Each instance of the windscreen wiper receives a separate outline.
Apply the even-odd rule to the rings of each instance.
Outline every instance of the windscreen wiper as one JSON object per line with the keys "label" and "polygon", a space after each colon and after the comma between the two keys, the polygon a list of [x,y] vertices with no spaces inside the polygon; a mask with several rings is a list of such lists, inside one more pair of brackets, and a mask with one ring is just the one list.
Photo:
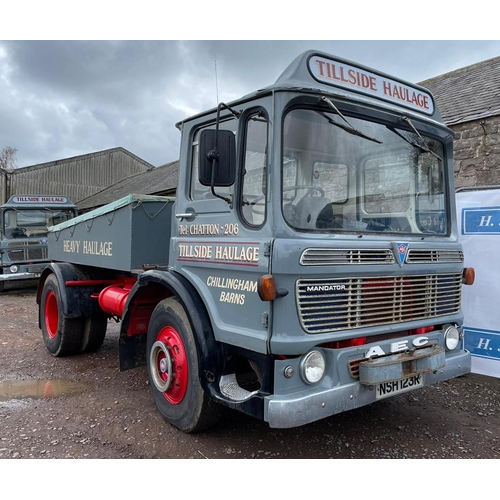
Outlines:
{"label": "windscreen wiper", "polygon": [[358,130],[351,125],[345,117],[340,111],[331,101],[331,100],[324,96],[319,99],[320,102],[325,102],[345,121],[347,125],[343,125],[336,122],[330,119],[325,113],[319,112],[320,115],[324,116],[327,121],[332,124],[340,128],[353,135],[355,135],[380,144],[383,142],[375,138],[369,136]]}
{"label": "windscreen wiper", "polygon": [[412,141],[397,131],[395,128],[387,126],[387,128],[407,142],[409,144],[419,149],[424,152],[430,153],[431,154],[441,161],[443,161],[443,158],[428,147],[424,139],[407,116],[400,116],[399,121],[407,123],[411,127],[415,133],[421,140],[421,145],[416,142]]}

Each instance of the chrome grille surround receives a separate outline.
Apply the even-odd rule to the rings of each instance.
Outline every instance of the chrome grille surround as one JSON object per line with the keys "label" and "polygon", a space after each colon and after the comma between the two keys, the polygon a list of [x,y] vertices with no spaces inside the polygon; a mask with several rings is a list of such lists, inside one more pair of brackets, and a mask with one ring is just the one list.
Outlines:
{"label": "chrome grille surround", "polygon": [[406,264],[412,264],[436,262],[443,263],[464,263],[464,255],[462,250],[458,249],[413,249],[409,248],[406,260]]}
{"label": "chrome grille surround", "polygon": [[343,249],[321,248],[309,248],[304,251],[300,258],[300,264],[306,266],[346,265],[389,264],[395,264],[395,259],[392,250],[388,249]]}
{"label": "chrome grille surround", "polygon": [[389,325],[456,314],[460,311],[462,288],[462,274],[412,275],[390,277],[384,276],[376,277],[301,279],[296,282],[296,299],[301,326],[308,333],[312,334],[377,326]]}

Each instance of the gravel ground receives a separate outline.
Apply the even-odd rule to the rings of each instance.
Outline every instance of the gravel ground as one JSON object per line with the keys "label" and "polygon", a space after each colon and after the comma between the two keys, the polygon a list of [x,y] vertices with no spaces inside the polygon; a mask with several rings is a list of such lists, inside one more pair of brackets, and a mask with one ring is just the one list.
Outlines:
{"label": "gravel ground", "polygon": [[386,400],[295,429],[271,429],[264,423],[236,412],[228,412],[218,426],[204,434],[186,435],[165,423],[156,410],[150,391],[145,367],[120,373],[118,366],[118,325],[110,320],[104,345],[97,353],[66,358],[53,358],[46,349],[38,326],[34,287],[9,288],[0,295],[0,458],[7,459],[138,459],[426,459],[496,459],[500,457],[500,379],[472,374]]}

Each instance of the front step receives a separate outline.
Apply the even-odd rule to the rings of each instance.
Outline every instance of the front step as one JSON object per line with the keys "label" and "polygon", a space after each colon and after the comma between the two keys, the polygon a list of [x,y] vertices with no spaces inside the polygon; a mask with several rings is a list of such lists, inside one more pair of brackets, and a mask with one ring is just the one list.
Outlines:
{"label": "front step", "polygon": [[258,390],[251,392],[246,390],[239,386],[236,378],[236,374],[229,374],[221,377],[220,382],[220,386],[221,394],[226,397],[233,401],[240,402],[247,400],[258,393]]}

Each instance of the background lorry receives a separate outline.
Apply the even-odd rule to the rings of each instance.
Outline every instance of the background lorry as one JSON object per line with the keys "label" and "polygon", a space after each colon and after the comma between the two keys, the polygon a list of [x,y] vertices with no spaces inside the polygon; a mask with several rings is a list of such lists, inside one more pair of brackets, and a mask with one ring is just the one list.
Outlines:
{"label": "background lorry", "polygon": [[462,348],[462,285],[474,282],[473,268],[464,269],[462,248],[457,239],[453,173],[452,132],[444,124],[428,90],[328,54],[309,51],[296,58],[273,85],[176,124],[182,133],[177,198],[132,195],[51,228],[49,235],[49,256],[54,262],[42,273],[37,298],[44,344],[55,357],[98,349],[103,342],[109,317],[120,321],[120,370],[146,365],[156,406],[166,420],[184,432],[196,432],[214,425],[225,406],[264,420],[273,428],[295,427],[470,372],[470,354]]}
{"label": "background lorry", "polygon": [[18,195],[10,197],[4,205],[0,206],[0,292],[4,290],[5,282],[10,281],[38,278],[48,262],[47,241],[48,227],[65,221],[77,215],[76,206],[64,196],[47,196]]}

